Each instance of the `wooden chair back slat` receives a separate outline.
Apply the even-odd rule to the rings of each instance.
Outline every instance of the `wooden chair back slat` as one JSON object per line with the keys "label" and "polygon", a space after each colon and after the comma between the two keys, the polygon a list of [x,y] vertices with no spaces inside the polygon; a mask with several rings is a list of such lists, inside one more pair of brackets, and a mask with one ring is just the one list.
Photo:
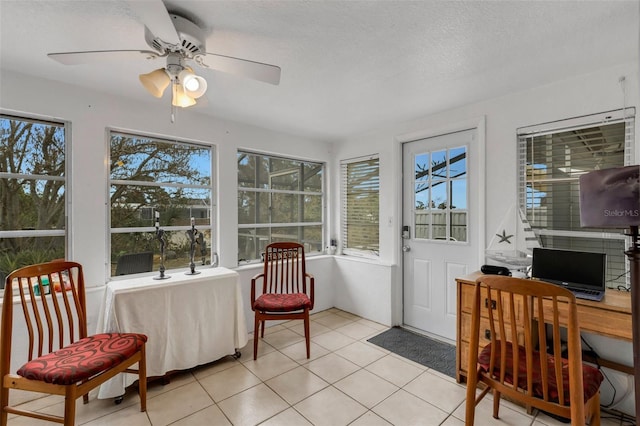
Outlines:
{"label": "wooden chair back slat", "polygon": [[[535,302],[538,306],[537,313],[538,311],[538,342],[537,346],[541,348],[541,353],[543,350],[546,354],[547,339],[546,338],[546,325],[547,319],[543,308],[542,299],[538,298]],[[543,398],[545,401],[549,401],[548,386],[548,363],[540,356],[538,368],[540,368],[541,374]],[[540,345],[544,343],[544,347]]]}
{"label": "wooden chair back slat", "polygon": [[274,243],[268,246],[265,252],[264,271],[263,293],[306,293],[305,267],[304,251],[300,245],[284,242],[282,243]]}
{"label": "wooden chair back slat", "polygon": [[[84,284],[81,265],[71,262],[61,262],[57,262],[28,266],[12,272],[13,281],[5,286],[5,296],[11,300],[17,297],[22,307],[28,338],[28,361],[54,351],[87,336],[86,331],[86,308],[84,304]],[[43,278],[48,280],[48,286],[43,284]]]}
{"label": "wooden chair back slat", "polygon": [[[530,327],[524,327],[524,344],[526,356],[525,363],[527,371],[531,371],[534,365],[533,352],[533,335]],[[532,314],[529,308],[529,303],[530,299],[526,295],[522,295],[521,300],[523,312],[522,319],[522,324],[532,324],[531,316]],[[532,396],[533,390],[533,379],[532,375],[527,375],[526,382],[527,380],[527,389],[525,393],[528,397]]]}

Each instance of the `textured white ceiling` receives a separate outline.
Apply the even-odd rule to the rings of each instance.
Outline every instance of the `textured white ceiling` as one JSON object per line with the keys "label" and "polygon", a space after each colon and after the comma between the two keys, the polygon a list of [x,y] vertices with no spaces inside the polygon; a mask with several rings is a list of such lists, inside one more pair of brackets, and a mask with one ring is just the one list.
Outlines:
{"label": "textured white ceiling", "polygon": [[[638,59],[639,1],[287,1],[164,0],[167,9],[188,16],[208,31],[207,51],[281,66],[281,84],[276,86],[210,70],[196,70],[208,80],[207,106],[198,106],[198,112],[314,138],[337,140],[389,123],[405,121],[447,109]],[[163,60],[65,66],[46,57],[49,52],[119,49],[147,49],[143,26],[126,1],[0,0],[0,72],[10,70],[79,85],[149,102],[170,102],[151,97],[139,83],[137,75],[164,66]]]}

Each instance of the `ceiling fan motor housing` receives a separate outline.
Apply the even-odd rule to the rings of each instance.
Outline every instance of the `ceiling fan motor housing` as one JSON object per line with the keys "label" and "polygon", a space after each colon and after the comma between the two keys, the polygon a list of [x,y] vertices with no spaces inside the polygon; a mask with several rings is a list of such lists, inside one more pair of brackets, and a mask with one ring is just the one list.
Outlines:
{"label": "ceiling fan motor housing", "polygon": [[157,37],[145,26],[145,39],[148,45],[154,49],[162,53],[179,52],[183,53],[185,57],[190,59],[199,54],[203,54],[206,52],[205,43],[205,34],[203,30],[191,21],[181,16],[169,13],[170,16],[180,40],[180,45],[175,45],[164,41]]}

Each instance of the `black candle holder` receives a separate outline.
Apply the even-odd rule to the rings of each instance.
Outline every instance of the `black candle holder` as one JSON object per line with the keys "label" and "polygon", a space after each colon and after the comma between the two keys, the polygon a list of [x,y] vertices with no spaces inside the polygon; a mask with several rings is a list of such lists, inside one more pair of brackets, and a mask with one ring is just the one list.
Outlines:
{"label": "black candle holder", "polygon": [[160,242],[160,257],[159,276],[154,277],[155,280],[163,280],[171,277],[165,274],[165,268],[164,264],[165,256],[165,250],[166,240],[164,235],[164,231],[159,226],[156,222],[156,237]]}
{"label": "black candle holder", "polygon": [[203,241],[202,233],[198,232],[193,221],[191,226],[192,226],[190,230],[186,231],[186,233],[190,240],[190,271],[185,273],[187,275],[193,275],[200,274],[200,271],[195,271],[195,248],[196,244],[199,240],[199,239]]}
{"label": "black candle holder", "polygon": [[201,231],[198,235],[198,239],[197,240],[200,247],[201,259],[202,265],[206,265],[206,243],[204,239],[204,235]]}

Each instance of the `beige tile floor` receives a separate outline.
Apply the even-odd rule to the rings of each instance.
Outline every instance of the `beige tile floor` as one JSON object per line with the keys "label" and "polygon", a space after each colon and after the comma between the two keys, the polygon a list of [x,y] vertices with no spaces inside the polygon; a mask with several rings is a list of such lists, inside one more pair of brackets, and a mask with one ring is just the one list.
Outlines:
{"label": "beige tile floor", "polygon": [[[367,339],[385,330],[384,326],[336,309],[331,309],[311,315],[311,359],[306,359],[302,321],[292,321],[267,328],[264,340],[260,341],[259,358],[253,361],[252,339],[243,350],[240,358],[227,357],[211,364],[173,375],[169,384],[151,383],[148,390],[147,412],[139,412],[139,400],[135,389],[129,389],[122,404],[116,405],[112,401],[92,398],[87,406],[78,401],[77,424],[91,426],[122,425],[130,426],[197,425],[332,425],[374,426],[381,425],[432,425],[455,426],[464,424],[465,388],[453,379],[368,343]],[[549,426],[562,424],[543,414],[529,415],[522,409],[507,402],[501,403],[501,420],[492,419],[490,395],[478,405],[476,415],[476,425],[514,425]],[[24,406],[48,412],[62,413],[62,398],[50,396],[33,400],[30,395],[13,392],[13,401],[23,401]],[[10,417],[9,426],[54,424],[21,417]],[[621,421],[603,412],[602,426],[622,425]]]}

